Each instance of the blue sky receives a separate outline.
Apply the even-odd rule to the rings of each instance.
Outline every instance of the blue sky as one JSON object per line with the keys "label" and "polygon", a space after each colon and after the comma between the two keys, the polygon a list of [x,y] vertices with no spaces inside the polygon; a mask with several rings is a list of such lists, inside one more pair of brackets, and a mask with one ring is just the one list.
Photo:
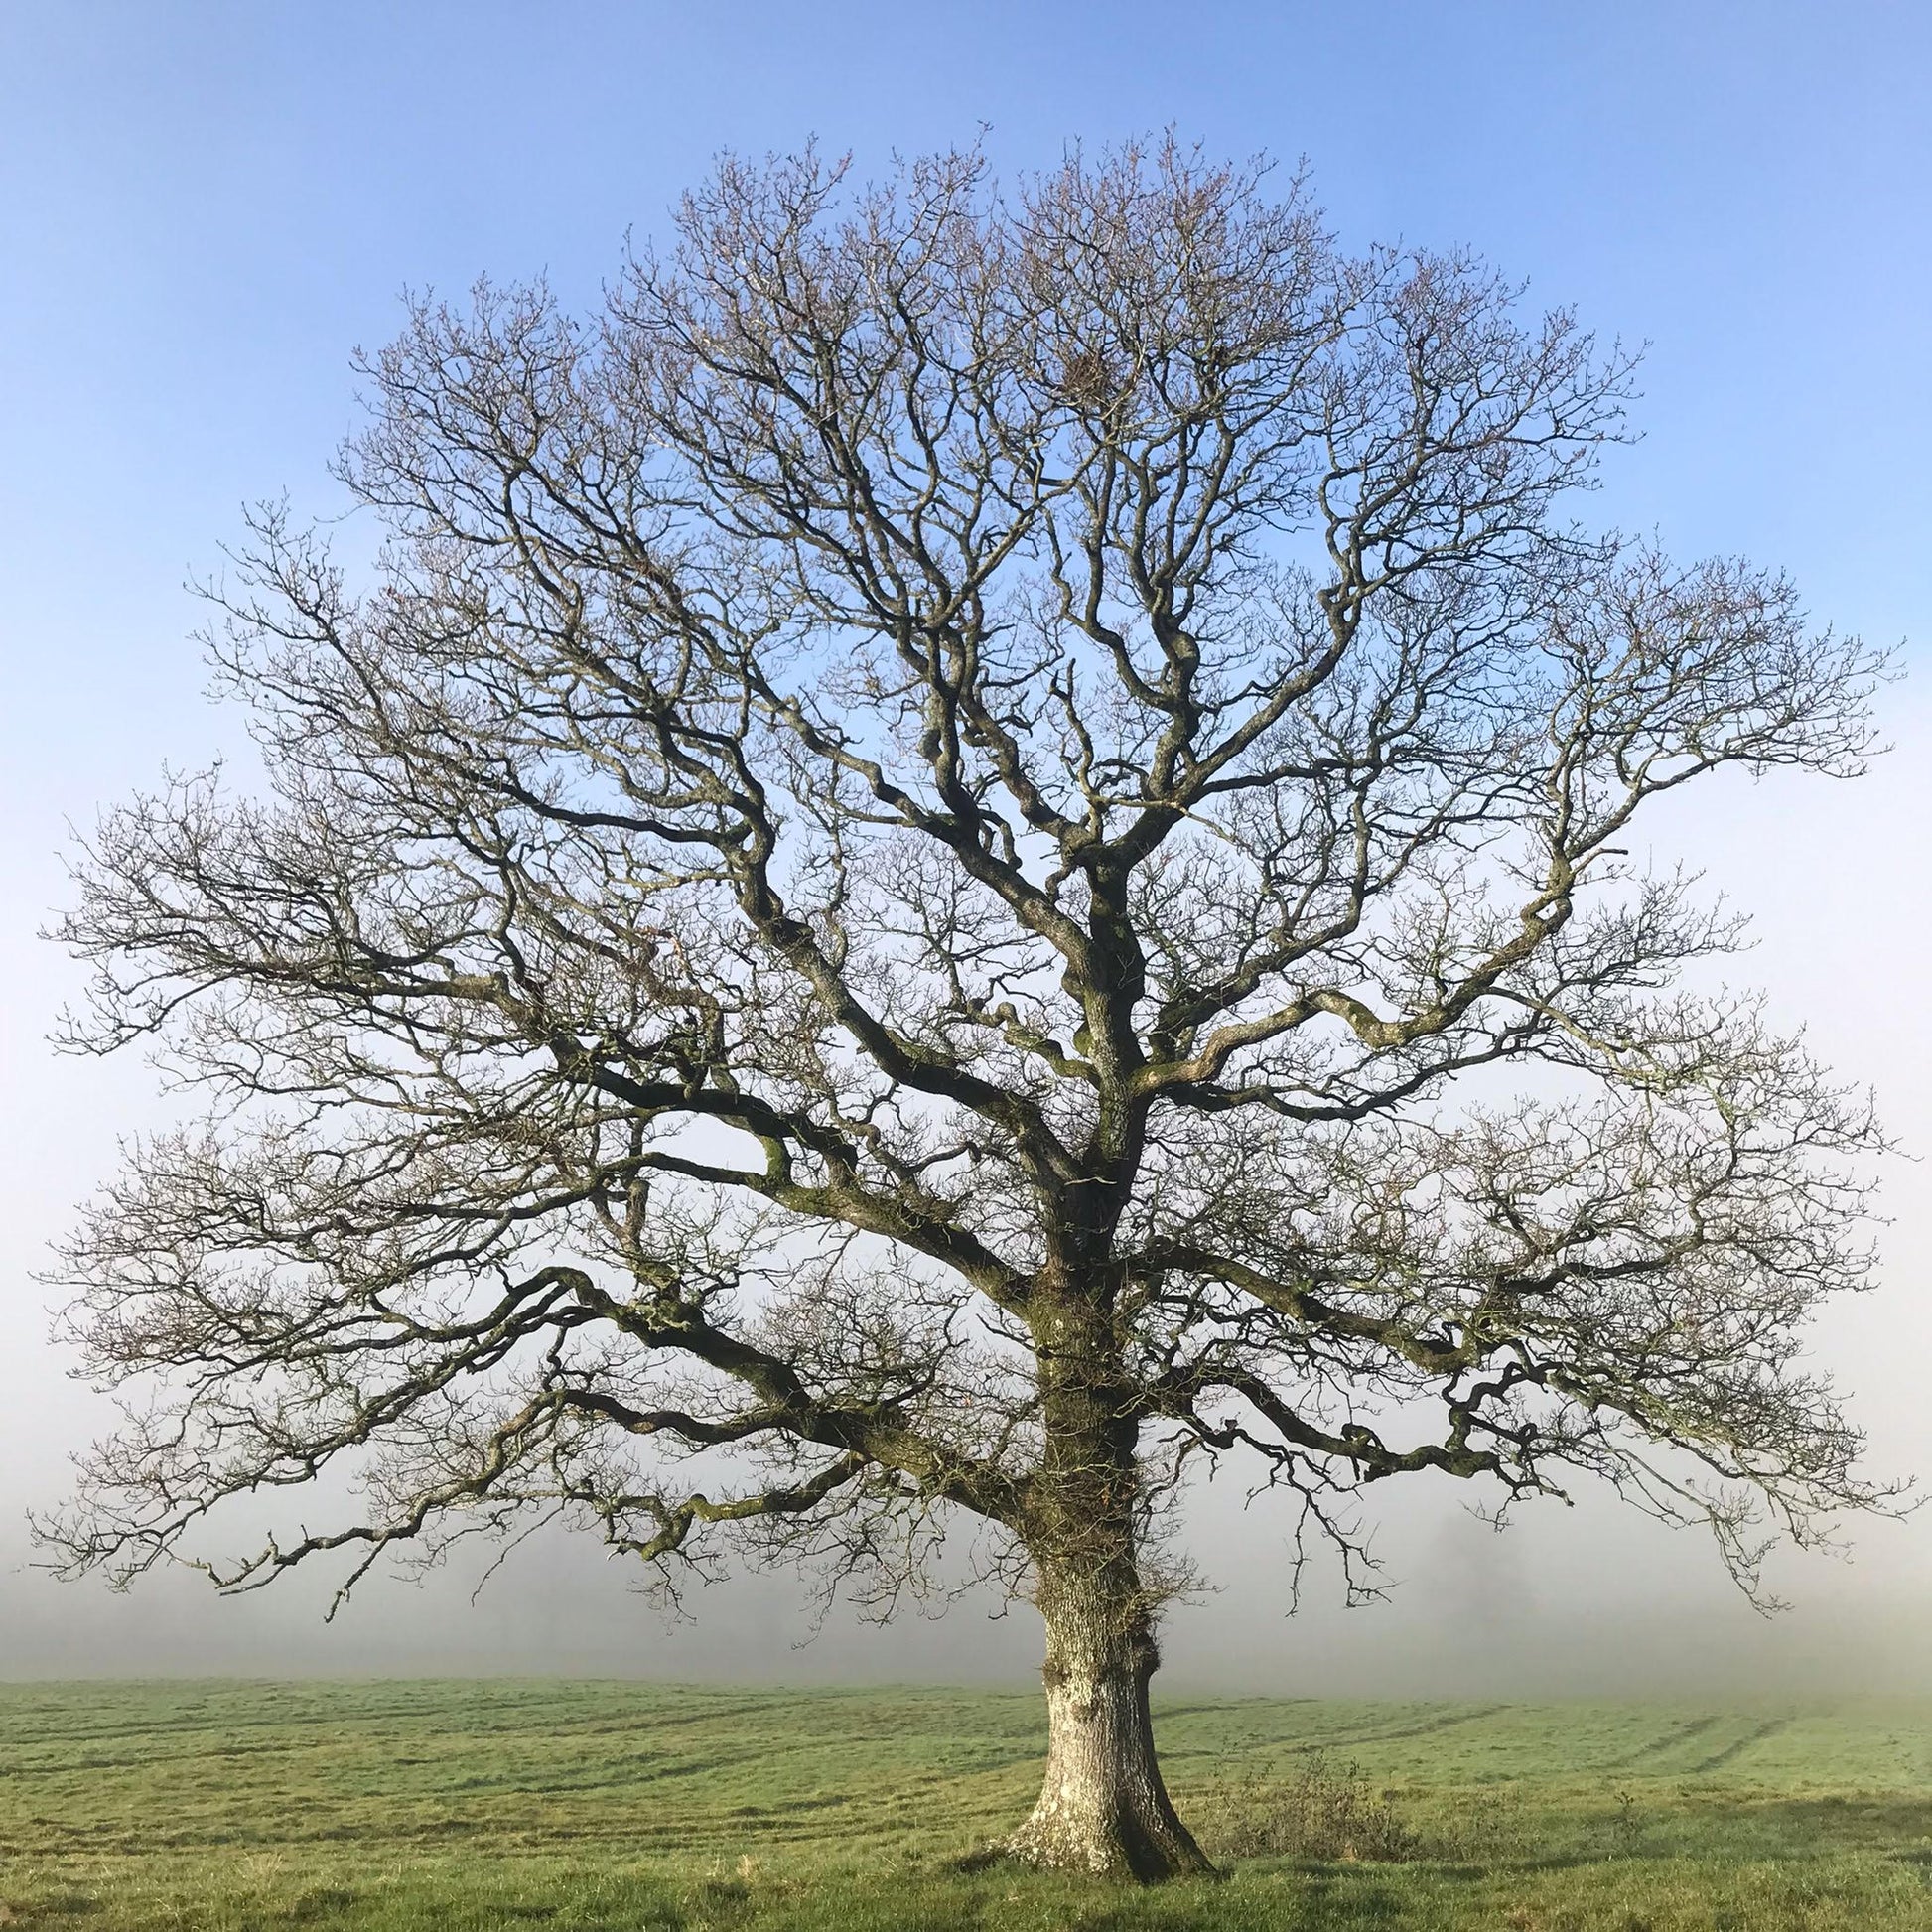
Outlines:
{"label": "blue sky", "polygon": [[[1643,449],[1614,466],[1606,511],[1688,549],[1740,548],[1789,562],[1821,605],[1884,636],[1904,633],[1927,597],[1925,461],[1932,406],[1923,325],[1932,281],[1926,210],[1932,204],[1932,10],[1907,4],[1575,4],[1450,0],[1405,5],[824,5],[496,4],[11,2],[0,10],[0,379],[10,461],[0,476],[0,646],[44,722],[75,664],[135,700],[131,730],[180,693],[183,574],[207,565],[244,496],[318,489],[323,458],[350,420],[349,347],[387,335],[401,287],[548,271],[566,296],[591,300],[632,225],[645,232],[720,147],[788,148],[812,134],[878,164],[893,150],[986,137],[1003,166],[1046,163],[1070,137],[1100,140],[1170,123],[1221,150],[1307,157],[1343,235],[1470,244],[1604,331],[1648,342]],[[96,714],[92,728],[119,743],[124,721]],[[38,724],[28,754],[61,746]]]}
{"label": "blue sky", "polygon": [[[545,271],[568,301],[584,302],[720,148],[787,149],[813,135],[869,164],[976,135],[1006,171],[1049,164],[1072,138],[1100,142],[1169,124],[1222,152],[1304,157],[1343,238],[1470,245],[1606,335],[1648,342],[1637,447],[1612,456],[1600,512],[1681,552],[1737,551],[1790,567],[1817,612],[1879,640],[1932,638],[1932,7],[1875,1],[1440,0],[1413,4],[814,4],[227,0],[0,0],[0,1518],[52,1487],[90,1415],[79,1394],[52,1393],[59,1367],[27,1270],[147,1102],[141,1069],[57,1066],[41,1040],[71,972],[31,934],[59,893],[62,829],[171,762],[194,765],[242,732],[204,705],[186,577],[213,570],[245,499],[278,493],[327,510],[326,457],[354,419],[349,350],[391,333],[400,289]],[[1854,1076],[1874,1078],[1906,1143],[1932,1152],[1922,981],[1929,861],[1921,857],[1932,713],[1912,682],[1893,698],[1894,759],[1864,788],[1723,799],[1682,830],[1686,847],[1763,917],[1755,974]],[[1868,1388],[1882,1449],[1932,1461],[1932,1431],[1905,1361],[1932,1337],[1915,1286],[1932,1221],[1906,1179],[1878,1313],[1848,1321],[1826,1350]],[[1932,1529],[1922,1525],[1860,1574],[1902,1614],[1932,1583]],[[1574,1550],[1542,1637],[1563,1676],[1562,1615],[1596,1572]],[[0,1577],[0,1618],[51,1630],[45,1598]],[[130,1625],[99,1622],[100,1645],[129,1642]]]}

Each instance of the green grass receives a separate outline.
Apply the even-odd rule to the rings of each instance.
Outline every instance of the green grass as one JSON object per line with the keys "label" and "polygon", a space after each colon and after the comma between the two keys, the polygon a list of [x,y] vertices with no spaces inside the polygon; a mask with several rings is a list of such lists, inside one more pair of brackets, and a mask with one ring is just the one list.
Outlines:
{"label": "green grass", "polygon": [[1164,1756],[1178,1804],[1212,1851],[1311,1763],[1353,1764],[1400,1818],[1414,1850],[1403,1863],[1284,1858],[1225,1859],[1227,1878],[1142,1892],[955,1862],[1023,1816],[1038,1777],[1042,1711],[1033,1696],[922,1690],[800,1693],[552,1681],[326,1684],[184,1683],[0,1686],[0,1922],[85,1931],[311,1926],[326,1932],[402,1932],[402,1928],[607,1927],[635,1932],[941,1932],[941,1928],[1378,1932],[1798,1932],[1932,1926],[1932,1710],[1730,1710],[1653,1705],[1454,1705],[1173,1699],[1159,1714]]}

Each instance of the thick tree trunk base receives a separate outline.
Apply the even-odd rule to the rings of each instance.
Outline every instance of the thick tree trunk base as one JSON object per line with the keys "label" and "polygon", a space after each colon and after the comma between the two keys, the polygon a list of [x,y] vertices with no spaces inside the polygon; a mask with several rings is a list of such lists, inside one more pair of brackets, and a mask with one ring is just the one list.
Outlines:
{"label": "thick tree trunk base", "polygon": [[1045,1784],[1033,1814],[1006,1844],[1009,1855],[1036,1866],[1153,1883],[1182,1875],[1211,1873],[1214,1869],[1173,1808],[1155,1758],[1145,1676],[1135,1671],[1116,1671],[1075,1681],[1048,1671],[1050,1742]]}

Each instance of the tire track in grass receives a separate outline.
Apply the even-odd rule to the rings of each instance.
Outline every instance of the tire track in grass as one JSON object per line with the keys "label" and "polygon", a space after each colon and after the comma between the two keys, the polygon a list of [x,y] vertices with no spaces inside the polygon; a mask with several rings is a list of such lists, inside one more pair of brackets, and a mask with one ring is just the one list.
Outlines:
{"label": "tire track in grass", "polygon": [[1615,1771],[1629,1768],[1664,1754],[1681,1745],[1692,1742],[1717,1726],[1722,1719],[1717,1715],[1708,1715],[1688,1721],[1662,1735],[1622,1755],[1594,1767],[1597,1771]]}
{"label": "tire track in grass", "polygon": [[1692,1774],[1699,1775],[1722,1769],[1756,1744],[1790,1727],[1795,1721],[1791,1716],[1769,1719],[1693,1767]]}
{"label": "tire track in grass", "polygon": [[1403,1726],[1374,1732],[1342,1733],[1332,1739],[1302,1744],[1295,1747],[1306,1752],[1408,1739],[1437,1733],[1454,1727],[1487,1720],[1510,1710],[1511,1705],[1501,1703],[1444,1713]]}

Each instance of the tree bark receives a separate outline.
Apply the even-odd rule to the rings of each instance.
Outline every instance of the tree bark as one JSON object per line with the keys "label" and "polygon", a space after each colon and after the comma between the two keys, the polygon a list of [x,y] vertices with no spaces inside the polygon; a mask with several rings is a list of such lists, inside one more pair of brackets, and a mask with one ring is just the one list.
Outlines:
{"label": "tree bark", "polygon": [[1039,1597],[1048,1639],[1044,1676],[1049,1714],[1049,1751],[1043,1787],[1032,1815],[1009,1842],[1009,1852],[1033,1864],[1152,1882],[1213,1868],[1172,1806],[1157,1761],[1150,1712],[1149,1682],[1159,1662],[1149,1610],[1131,1564],[1112,1563],[1081,1573],[1044,1575]]}

